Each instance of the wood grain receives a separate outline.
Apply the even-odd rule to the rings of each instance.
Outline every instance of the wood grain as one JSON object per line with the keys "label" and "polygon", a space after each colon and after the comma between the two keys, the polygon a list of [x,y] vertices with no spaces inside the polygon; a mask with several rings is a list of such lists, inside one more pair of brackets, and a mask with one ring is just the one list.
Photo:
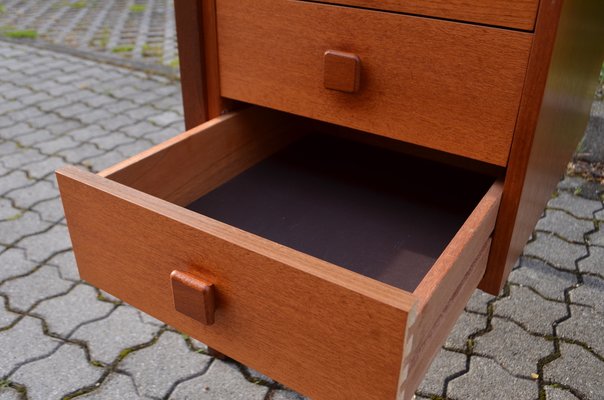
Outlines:
{"label": "wood grain", "polygon": [[[483,246],[478,255],[469,268],[466,266],[455,273],[449,272],[449,276],[440,283],[448,286],[448,300],[443,304],[437,302],[442,301],[437,296],[429,301],[439,306],[431,309],[426,307],[417,315],[415,324],[409,328],[412,339],[408,355],[405,359],[403,369],[407,369],[408,373],[401,386],[401,400],[412,400],[415,391],[421,383],[427,370],[454,326],[485,271],[488,259],[489,250],[491,246],[490,238]],[[437,319],[433,317],[438,313]],[[449,281],[450,277],[453,282]]]}
{"label": "wood grain", "polygon": [[296,132],[298,121],[295,117],[282,113],[256,107],[252,107],[245,110],[221,116],[138,154],[101,172],[100,175],[133,188],[179,205],[185,206],[221,184],[299,137]]}
{"label": "wood grain", "polygon": [[211,325],[214,323],[215,303],[215,288],[213,284],[204,280],[199,277],[189,273],[177,270],[174,270],[170,275],[174,306],[176,310],[200,322],[205,325]]}
{"label": "wood grain", "polygon": [[522,250],[574,151],[587,125],[590,110],[604,53],[604,43],[600,38],[604,37],[604,2],[598,0],[574,1],[543,1],[537,22],[535,43],[531,52],[526,86],[524,91],[504,187],[504,192],[488,266],[480,288],[492,294],[498,294]]}
{"label": "wood grain", "polygon": [[456,20],[527,30],[533,30],[538,6],[540,0],[481,0],[477,1],[457,0],[325,0],[324,2],[400,12]]}
{"label": "wood grain", "polygon": [[409,371],[406,380],[400,384],[404,392],[403,399],[410,399],[416,389],[419,385],[432,360],[436,355],[485,272],[491,242],[489,238],[493,231],[504,185],[500,182],[495,182],[438,260],[413,293],[418,299],[418,304],[416,321],[410,329],[412,337],[412,346],[404,362]]}
{"label": "wood grain", "polygon": [[233,106],[228,101],[224,101],[220,95],[219,82],[215,6],[215,0],[174,0],[179,60],[180,77],[186,128],[190,129],[222,114],[225,109]]}
{"label": "wood grain", "polygon": [[202,16],[200,5],[200,0],[175,0],[174,2],[179,55],[179,64],[185,122],[185,126],[190,129],[208,120],[207,104],[208,100],[205,75],[206,71],[206,62],[203,43]]}
{"label": "wood grain", "polygon": [[[395,397],[404,348],[407,317],[416,302],[413,295],[247,233],[123,185],[73,167],[66,167],[57,172],[62,199],[81,277],[183,332],[315,399],[342,399],[359,398],[381,400]],[[208,326],[173,310],[169,274],[175,269],[205,277],[216,285],[216,318],[214,325]]]}
{"label": "wood grain", "polygon": [[[502,166],[506,164],[522,91],[532,34],[409,16],[297,1],[249,0],[217,0],[218,35],[221,90],[223,96],[398,139]],[[325,89],[323,83],[323,53],[329,49],[353,53],[362,60],[361,85],[359,92],[353,95]]]}

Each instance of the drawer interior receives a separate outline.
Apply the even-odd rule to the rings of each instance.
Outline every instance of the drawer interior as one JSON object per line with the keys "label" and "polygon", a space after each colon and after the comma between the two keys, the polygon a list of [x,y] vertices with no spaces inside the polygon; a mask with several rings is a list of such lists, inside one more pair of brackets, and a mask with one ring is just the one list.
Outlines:
{"label": "drawer interior", "polygon": [[493,178],[344,139],[323,134],[310,133],[192,202],[187,208],[233,226],[412,293],[493,183]]}

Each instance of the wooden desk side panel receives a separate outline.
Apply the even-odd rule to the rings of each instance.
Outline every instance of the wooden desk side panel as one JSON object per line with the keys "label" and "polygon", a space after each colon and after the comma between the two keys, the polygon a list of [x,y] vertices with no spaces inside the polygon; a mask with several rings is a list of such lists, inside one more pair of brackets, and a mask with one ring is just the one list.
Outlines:
{"label": "wooden desk side panel", "polygon": [[574,151],[586,127],[598,77],[598,73],[604,54],[604,23],[604,2],[597,0],[571,1],[549,0],[543,1],[537,22],[536,35],[529,63],[529,69],[510,155],[503,196],[487,271],[479,287],[492,294],[499,293],[522,250]]}

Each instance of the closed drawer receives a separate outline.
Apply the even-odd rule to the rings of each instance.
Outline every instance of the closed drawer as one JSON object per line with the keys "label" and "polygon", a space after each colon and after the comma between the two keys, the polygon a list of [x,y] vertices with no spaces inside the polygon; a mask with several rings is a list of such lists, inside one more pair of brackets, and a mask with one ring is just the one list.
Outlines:
{"label": "closed drawer", "polygon": [[[274,111],[253,108],[219,117],[96,175],[70,166],[56,172],[78,267],[82,278],[233,358],[315,399],[408,399],[483,274],[501,192],[500,184],[488,177],[437,165],[331,136],[311,134],[303,119]],[[171,278],[174,271],[213,285],[215,310],[204,322],[176,309]]]}
{"label": "closed drawer", "polygon": [[341,4],[367,8],[400,12],[461,21],[526,30],[533,30],[536,18],[539,0],[484,0],[478,1],[456,0],[324,0],[325,3]]}
{"label": "closed drawer", "polygon": [[[506,165],[525,75],[532,34],[495,28],[368,10],[299,1],[271,0],[216,0],[220,87],[222,96],[297,114],[397,139],[501,166]],[[360,75],[358,91],[349,93],[325,88],[325,52],[330,50],[355,55],[360,61]]]}

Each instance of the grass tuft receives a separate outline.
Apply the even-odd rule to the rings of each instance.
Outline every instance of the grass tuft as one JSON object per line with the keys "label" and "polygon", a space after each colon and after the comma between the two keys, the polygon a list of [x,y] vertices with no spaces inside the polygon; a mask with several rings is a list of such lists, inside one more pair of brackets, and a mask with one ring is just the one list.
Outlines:
{"label": "grass tuft", "polygon": [[141,4],[134,4],[129,7],[129,10],[134,13],[141,13],[145,11],[146,7],[145,5]]}
{"label": "grass tuft", "polygon": [[4,36],[15,39],[36,39],[38,35],[37,31],[33,30],[7,30],[3,32]]}
{"label": "grass tuft", "polygon": [[123,45],[119,45],[113,48],[112,51],[114,53],[123,53],[130,52],[134,49],[134,45],[130,44],[127,44]]}
{"label": "grass tuft", "polygon": [[85,0],[82,0],[71,3],[68,3],[67,6],[71,8],[80,9],[87,7],[87,3]]}

